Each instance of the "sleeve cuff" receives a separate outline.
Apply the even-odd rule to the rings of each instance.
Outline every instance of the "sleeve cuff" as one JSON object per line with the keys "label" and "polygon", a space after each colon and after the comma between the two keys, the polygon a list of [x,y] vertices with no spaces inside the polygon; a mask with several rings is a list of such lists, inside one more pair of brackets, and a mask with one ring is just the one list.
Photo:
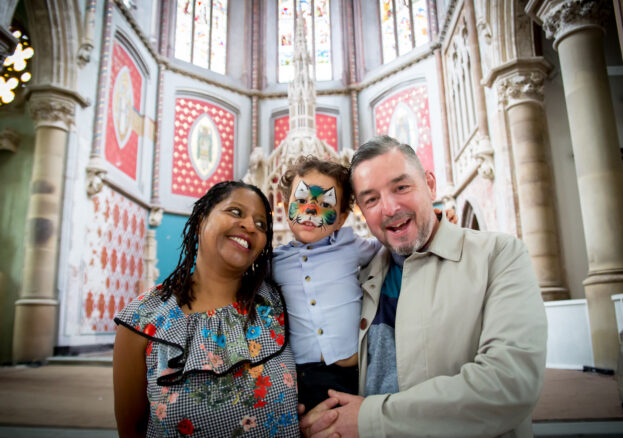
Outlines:
{"label": "sleeve cuff", "polygon": [[376,438],[385,436],[383,430],[382,412],[385,401],[389,396],[389,394],[379,394],[365,397],[358,414],[358,433],[360,438]]}

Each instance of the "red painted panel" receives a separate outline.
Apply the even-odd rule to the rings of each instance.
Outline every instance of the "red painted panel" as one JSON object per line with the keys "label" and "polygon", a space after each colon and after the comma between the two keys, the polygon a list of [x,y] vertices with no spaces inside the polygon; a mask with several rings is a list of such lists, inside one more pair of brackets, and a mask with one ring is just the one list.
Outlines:
{"label": "red painted panel", "polygon": [[434,164],[431,134],[429,109],[427,89],[425,85],[421,85],[402,90],[388,97],[377,104],[374,111],[377,135],[390,134],[394,134],[389,132],[392,119],[397,106],[401,103],[406,104],[411,111],[413,117],[412,121],[417,128],[417,144],[410,144],[415,150],[423,166],[427,170],[434,171]]}
{"label": "red painted panel", "polygon": [[[337,117],[335,116],[318,113],[316,115],[316,125],[317,137],[325,142],[336,151],[338,150]],[[276,149],[285,138],[289,130],[289,116],[284,116],[274,120],[274,149]]]}
{"label": "red painted panel", "polygon": [[[209,188],[220,181],[233,179],[233,158],[235,115],[226,109],[202,100],[185,98],[176,98],[174,144],[172,160],[172,193],[197,198],[201,197]],[[194,131],[199,123],[207,123],[218,131],[214,135],[220,145],[213,145],[210,139],[210,145],[215,147],[213,152],[218,154],[218,162],[202,176],[197,169],[197,158],[190,157],[193,149],[189,145],[193,140]]]}
{"label": "red painted panel", "polygon": [[143,92],[143,78],[134,61],[119,42],[114,43],[111,71],[111,78],[108,103],[105,145],[105,159],[133,179],[136,179],[138,146],[140,133],[135,130],[141,125]]}

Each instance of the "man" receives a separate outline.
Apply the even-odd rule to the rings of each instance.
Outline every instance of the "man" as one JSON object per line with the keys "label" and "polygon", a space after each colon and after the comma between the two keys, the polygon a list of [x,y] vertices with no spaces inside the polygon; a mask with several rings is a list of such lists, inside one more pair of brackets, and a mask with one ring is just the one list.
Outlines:
{"label": "man", "polygon": [[532,437],[531,414],[540,394],[545,363],[546,319],[540,292],[527,250],[521,241],[509,235],[461,229],[436,216],[431,205],[436,196],[436,182],[433,174],[423,169],[412,148],[386,136],[375,138],[358,149],[352,160],[350,173],[356,199],[371,232],[385,245],[360,275],[364,294],[359,339],[359,396],[330,391],[330,397],[301,419],[300,427],[306,435],[344,437],[459,436],[482,437],[493,436]]}

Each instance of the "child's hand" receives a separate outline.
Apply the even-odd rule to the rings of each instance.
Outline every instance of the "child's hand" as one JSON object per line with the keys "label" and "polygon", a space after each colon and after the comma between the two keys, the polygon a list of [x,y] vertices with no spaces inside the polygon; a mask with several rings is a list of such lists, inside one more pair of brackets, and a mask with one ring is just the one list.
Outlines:
{"label": "child's hand", "polygon": [[[453,209],[449,209],[445,210],[447,220],[452,223],[455,224],[459,223],[458,222],[458,215],[456,215],[456,211]],[[438,215],[442,213],[442,210],[438,208],[434,208],[434,212],[437,216]]]}

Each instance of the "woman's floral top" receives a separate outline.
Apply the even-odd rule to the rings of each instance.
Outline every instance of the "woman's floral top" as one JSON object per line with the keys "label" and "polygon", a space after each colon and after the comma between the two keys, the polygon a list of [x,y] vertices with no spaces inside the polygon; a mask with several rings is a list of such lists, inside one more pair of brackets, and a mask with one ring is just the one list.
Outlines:
{"label": "woman's floral top", "polygon": [[116,316],[115,322],[123,325],[149,339],[146,352],[147,378],[147,393],[150,406],[150,414],[147,437],[194,437],[298,437],[299,433],[296,409],[297,401],[295,364],[287,341],[284,320],[284,306],[280,294],[264,283],[257,296],[256,315],[245,327],[246,314],[237,303],[205,313],[183,314],[174,296],[163,302],[158,287],[134,300]]}

